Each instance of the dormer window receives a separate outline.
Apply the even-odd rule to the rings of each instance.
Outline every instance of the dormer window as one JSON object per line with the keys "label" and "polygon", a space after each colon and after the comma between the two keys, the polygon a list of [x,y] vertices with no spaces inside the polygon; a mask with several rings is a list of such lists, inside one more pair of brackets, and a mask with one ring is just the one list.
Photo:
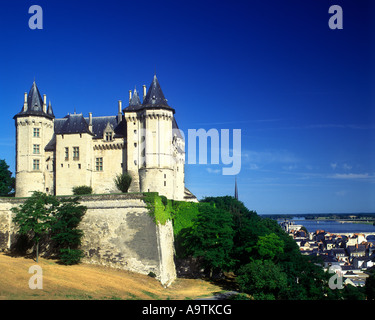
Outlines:
{"label": "dormer window", "polygon": [[108,141],[112,141],[112,135],[113,137],[112,132],[106,132],[105,135],[105,140]]}
{"label": "dormer window", "polygon": [[108,122],[104,130],[103,131],[103,140],[107,142],[109,142],[113,140],[114,136],[114,130],[112,125]]}

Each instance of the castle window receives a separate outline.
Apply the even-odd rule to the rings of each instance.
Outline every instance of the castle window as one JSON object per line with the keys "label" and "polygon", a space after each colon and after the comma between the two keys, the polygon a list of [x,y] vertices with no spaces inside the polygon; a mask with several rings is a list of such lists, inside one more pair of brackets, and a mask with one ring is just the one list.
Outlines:
{"label": "castle window", "polygon": [[33,154],[39,154],[40,152],[40,145],[38,144],[34,144],[33,147]]}
{"label": "castle window", "polygon": [[166,181],[164,181],[164,186],[166,186]]}
{"label": "castle window", "polygon": [[69,158],[69,148],[67,147],[65,147],[65,160],[68,160]]}
{"label": "castle window", "polygon": [[81,169],[81,164],[78,164],[78,169]]}
{"label": "castle window", "polygon": [[38,128],[33,128],[33,136],[36,137],[40,137],[40,129]]}
{"label": "castle window", "polygon": [[112,141],[112,132],[106,132],[105,135],[105,140],[108,141]]}
{"label": "castle window", "polygon": [[39,170],[40,162],[38,159],[33,159],[33,170]]}
{"label": "castle window", "polygon": [[73,147],[73,160],[79,160],[79,147]]}
{"label": "castle window", "polygon": [[101,156],[100,158],[96,158],[96,171],[103,171],[103,159]]}

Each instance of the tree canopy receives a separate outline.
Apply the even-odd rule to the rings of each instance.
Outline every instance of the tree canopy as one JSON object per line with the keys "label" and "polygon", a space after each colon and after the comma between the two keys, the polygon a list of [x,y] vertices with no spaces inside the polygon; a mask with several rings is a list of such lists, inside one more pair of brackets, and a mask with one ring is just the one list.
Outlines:
{"label": "tree canopy", "polygon": [[[322,300],[329,299],[350,299],[354,297],[360,299],[364,297],[359,288],[354,287],[343,290],[333,290],[329,288],[328,282],[331,275],[324,271],[319,260],[309,256],[302,255],[297,244],[278,224],[275,220],[258,216],[256,212],[247,209],[241,202],[230,196],[223,197],[209,197],[194,205],[195,209],[189,211],[194,212],[198,209],[198,214],[193,214],[190,221],[178,217],[179,211],[177,210],[174,218],[177,222],[179,232],[176,239],[178,255],[189,255],[203,257],[204,266],[234,272],[240,291],[250,294],[254,299]],[[369,285],[367,291],[369,296],[374,297]],[[372,285],[373,277],[368,278],[368,283]]]}
{"label": "tree canopy", "polygon": [[83,232],[77,228],[87,208],[78,204],[78,197],[74,198],[66,198],[60,201],[57,197],[40,192],[35,191],[22,205],[11,209],[15,214],[13,221],[19,227],[18,234],[30,236],[35,246],[36,252],[36,262],[38,262],[39,252],[39,243],[43,236],[52,235],[52,239],[60,250],[60,257],[63,263],[68,264],[77,263],[82,255],[82,253],[78,248]]}
{"label": "tree canopy", "polygon": [[6,197],[10,196],[14,194],[15,183],[15,179],[16,178],[12,177],[12,173],[13,172],[9,171],[9,167],[6,162],[5,160],[0,160],[0,197]]}

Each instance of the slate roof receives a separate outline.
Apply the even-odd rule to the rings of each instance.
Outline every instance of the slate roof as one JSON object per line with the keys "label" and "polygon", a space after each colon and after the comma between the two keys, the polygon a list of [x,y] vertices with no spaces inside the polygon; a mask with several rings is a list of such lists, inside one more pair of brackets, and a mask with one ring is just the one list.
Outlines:
{"label": "slate roof", "polygon": [[172,129],[174,134],[175,132],[178,138],[183,139],[183,137],[179,128],[176,121],[175,117],[173,117],[172,122]]}
{"label": "slate roof", "polygon": [[349,246],[347,248],[349,254],[353,253],[364,252],[366,251],[366,247],[367,246],[359,244],[361,245],[357,245]]}
{"label": "slate roof", "polygon": [[34,81],[32,86],[28,94],[27,99],[27,107],[26,111],[23,110],[23,106],[20,112],[14,116],[14,118],[19,117],[33,115],[46,117],[51,119],[55,117],[52,110],[52,106],[50,104],[46,113],[43,110],[43,100],[36,84],[35,81]]}
{"label": "slate roof", "polygon": [[122,111],[126,112],[138,111],[146,108],[151,109],[165,109],[175,112],[173,108],[169,106],[166,98],[163,93],[156,75],[155,75],[142,104],[140,104],[140,100],[137,92],[134,89],[134,93],[128,107]]}
{"label": "slate roof", "polygon": [[48,109],[47,110],[47,114],[52,117],[55,118],[52,108],[51,102],[49,101]]}
{"label": "slate roof", "polygon": [[[101,117],[93,117],[92,120],[92,129],[94,136],[95,134],[95,139],[102,139],[104,130],[106,127],[108,123],[109,123],[114,130],[115,133],[114,138],[120,137],[124,137],[126,134],[126,121],[124,120],[119,123],[118,125],[117,116],[103,116]],[[89,118],[85,118],[86,121],[89,122]]]}
{"label": "slate roof", "polygon": [[60,121],[59,125],[57,127],[55,124],[55,133],[58,134],[68,134],[83,133],[87,133],[92,134],[89,129],[88,124],[85,120],[82,114],[70,114],[65,117],[65,121]]}
{"label": "slate roof", "polygon": [[140,107],[141,106],[141,102],[137,91],[135,88],[132,96],[132,97],[130,101],[129,106],[134,108],[136,109]]}
{"label": "slate roof", "polygon": [[103,138],[103,133],[108,123],[113,128],[115,133],[114,137],[124,137],[126,133],[126,122],[122,121],[118,125],[117,116],[92,117],[92,131],[89,130],[89,117],[84,118],[82,114],[70,114],[65,117],[61,119],[55,119],[55,125],[54,130],[56,134],[65,134],[84,133],[88,133],[94,135],[94,138],[100,139]]}

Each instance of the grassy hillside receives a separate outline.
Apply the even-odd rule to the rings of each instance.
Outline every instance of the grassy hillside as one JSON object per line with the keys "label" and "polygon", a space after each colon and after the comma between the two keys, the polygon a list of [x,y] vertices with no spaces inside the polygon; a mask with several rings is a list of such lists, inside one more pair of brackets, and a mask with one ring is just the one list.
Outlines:
{"label": "grassy hillside", "polygon": [[176,300],[193,299],[212,295],[222,290],[220,287],[199,279],[177,279],[169,288],[164,289],[158,281],[148,276],[111,268],[85,264],[70,266],[61,265],[53,260],[40,259],[38,265],[43,269],[43,289],[37,289],[31,290],[28,285],[29,280],[32,275],[28,273],[29,267],[37,264],[34,260],[21,257],[11,257],[0,253],[0,299],[6,300],[13,299],[21,300],[36,299],[40,300],[69,299],[75,300],[100,299],[148,300],[157,299],[163,300],[170,299]]}

